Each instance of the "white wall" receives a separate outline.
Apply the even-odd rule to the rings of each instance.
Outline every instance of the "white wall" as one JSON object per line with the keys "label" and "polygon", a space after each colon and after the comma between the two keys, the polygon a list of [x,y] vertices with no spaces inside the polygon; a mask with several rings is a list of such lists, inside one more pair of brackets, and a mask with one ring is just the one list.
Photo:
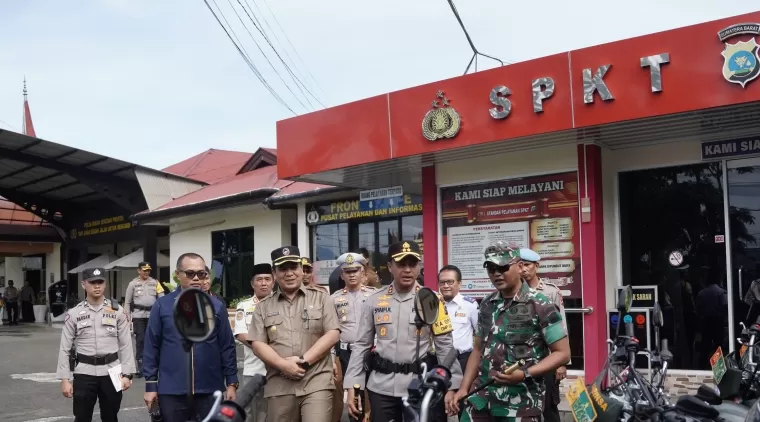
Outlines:
{"label": "white wall", "polygon": [[444,185],[465,184],[488,180],[496,180],[552,173],[569,170],[577,169],[578,164],[577,155],[577,148],[575,144],[551,147],[515,152],[507,154],[485,156],[476,158],[438,164],[436,168],[436,181],[439,186]]}
{"label": "white wall", "polygon": [[283,238],[290,242],[290,218],[284,219],[282,214],[286,212],[296,215],[295,210],[272,210],[258,205],[256,206],[238,207],[209,213],[205,213],[179,219],[172,219],[170,227],[170,262],[174,263],[181,254],[189,252],[199,253],[209,264],[211,260],[211,232],[225,230],[248,227],[254,227],[254,263],[261,263],[271,262],[270,254],[272,250],[283,245]]}
{"label": "white wall", "polygon": [[55,243],[52,252],[46,254],[45,261],[46,265],[44,277],[44,291],[46,291],[51,282],[50,278],[50,274],[53,274],[53,282],[61,280],[61,243]]}
{"label": "white wall", "polygon": [[607,303],[615,303],[615,288],[621,284],[622,272],[621,268],[619,204],[618,197],[618,176],[619,172],[697,163],[701,161],[701,146],[697,140],[684,142],[668,143],[643,147],[616,150],[602,149],[602,158],[604,210],[605,268]]}
{"label": "white wall", "polygon": [[5,273],[6,287],[9,280],[14,280],[14,286],[20,289],[23,285],[24,280],[23,269],[23,258],[19,257],[5,257]]}

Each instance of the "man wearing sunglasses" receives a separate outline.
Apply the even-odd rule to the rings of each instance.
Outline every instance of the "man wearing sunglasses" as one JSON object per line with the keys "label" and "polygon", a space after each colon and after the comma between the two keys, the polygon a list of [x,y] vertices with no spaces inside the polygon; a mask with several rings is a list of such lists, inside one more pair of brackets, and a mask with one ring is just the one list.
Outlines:
{"label": "man wearing sunglasses", "polygon": [[[523,421],[540,421],[543,413],[544,385],[543,377],[567,363],[570,351],[566,331],[558,307],[545,296],[531,289],[521,278],[523,264],[517,247],[500,241],[485,249],[483,266],[497,291],[483,299],[479,312],[473,350],[468,361],[461,387],[454,400],[456,406],[472,387],[476,387],[494,377],[495,383],[467,399],[461,422],[480,421],[505,422],[517,418]],[[524,359],[527,364],[509,374],[503,374],[504,369]]]}
{"label": "man wearing sunglasses", "polygon": [[[195,253],[185,253],[178,258],[175,271],[180,285],[178,289],[158,299],[151,310],[145,340],[143,371],[146,380],[144,400],[149,410],[157,399],[164,422],[185,422],[191,420],[201,420],[208,414],[214,402],[213,392],[218,391],[225,391],[225,399],[235,400],[238,385],[235,343],[226,308],[222,300],[212,299],[216,323],[214,331],[206,342],[192,344],[190,357],[192,361],[192,391],[188,391],[188,378],[184,347],[185,342],[177,330],[173,319],[173,307],[177,298],[182,290],[190,288],[201,289],[203,282],[209,275],[204,259]],[[193,393],[193,408],[187,407],[187,393]]]}
{"label": "man wearing sunglasses", "polygon": [[147,262],[139,262],[137,270],[138,276],[129,283],[126,291],[125,306],[131,313],[131,315],[136,343],[136,350],[135,354],[137,365],[137,373],[134,375],[139,378],[142,377],[142,363],[145,333],[151,309],[158,297],[163,296],[164,291],[160,283],[151,277],[151,265]]}
{"label": "man wearing sunglasses", "polygon": [[[118,310],[118,305],[105,298],[106,278],[106,271],[101,268],[84,270],[82,285],[86,293],[86,299],[67,312],[62,332],[56,377],[61,380],[62,395],[67,398],[73,398],[73,413],[76,421],[91,421],[96,401],[100,403],[100,418],[105,422],[116,422],[122,399],[122,393],[132,385],[132,375],[135,369],[131,338],[127,314]],[[118,371],[120,366],[120,372],[114,374],[121,377],[121,389],[117,392],[110,375],[111,371]],[[76,347],[71,356],[73,343]]]}

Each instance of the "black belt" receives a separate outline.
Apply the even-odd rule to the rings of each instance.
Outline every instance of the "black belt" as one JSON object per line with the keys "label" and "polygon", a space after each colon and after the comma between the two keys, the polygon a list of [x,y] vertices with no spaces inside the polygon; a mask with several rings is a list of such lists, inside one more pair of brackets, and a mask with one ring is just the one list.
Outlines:
{"label": "black belt", "polygon": [[392,373],[407,374],[417,373],[419,369],[419,364],[427,359],[432,358],[428,355],[421,357],[418,362],[408,363],[398,363],[382,358],[377,354],[372,355],[372,369],[378,372],[388,374]]}
{"label": "black belt", "polygon": [[150,311],[152,307],[153,306],[148,306],[133,304],[134,309],[146,311]]}
{"label": "black belt", "polygon": [[99,356],[90,356],[78,354],[77,357],[77,361],[84,364],[100,366],[101,365],[106,365],[118,360],[118,353],[111,353],[111,354]]}

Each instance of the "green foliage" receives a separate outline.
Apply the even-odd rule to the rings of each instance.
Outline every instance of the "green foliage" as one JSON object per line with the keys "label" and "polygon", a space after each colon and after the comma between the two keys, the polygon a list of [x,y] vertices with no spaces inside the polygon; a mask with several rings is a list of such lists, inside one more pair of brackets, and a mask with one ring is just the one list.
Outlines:
{"label": "green foliage", "polygon": [[228,308],[236,308],[239,303],[243,301],[247,300],[251,298],[251,296],[242,296],[244,297],[240,297],[233,299],[230,301],[229,302]]}

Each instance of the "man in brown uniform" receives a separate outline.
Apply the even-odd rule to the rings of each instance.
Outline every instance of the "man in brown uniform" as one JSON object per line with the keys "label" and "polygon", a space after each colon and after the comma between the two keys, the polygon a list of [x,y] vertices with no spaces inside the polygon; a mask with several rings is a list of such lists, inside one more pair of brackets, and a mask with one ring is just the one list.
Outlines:
{"label": "man in brown uniform", "polygon": [[331,422],[334,384],[333,379],[333,368],[330,350],[339,341],[339,325],[333,302],[325,291],[304,287],[302,261],[298,248],[294,246],[286,246],[274,250],[271,254],[274,275],[280,290],[262,301],[255,309],[247,339],[252,343],[253,351],[267,366],[267,383],[264,390],[264,396],[268,402],[267,421],[272,422]]}
{"label": "man in brown uniform", "polygon": [[317,284],[314,280],[313,271],[313,266],[312,262],[309,258],[305,257],[301,257],[301,261],[304,274],[303,281],[304,286],[321,290],[329,294],[329,290],[325,286]]}

